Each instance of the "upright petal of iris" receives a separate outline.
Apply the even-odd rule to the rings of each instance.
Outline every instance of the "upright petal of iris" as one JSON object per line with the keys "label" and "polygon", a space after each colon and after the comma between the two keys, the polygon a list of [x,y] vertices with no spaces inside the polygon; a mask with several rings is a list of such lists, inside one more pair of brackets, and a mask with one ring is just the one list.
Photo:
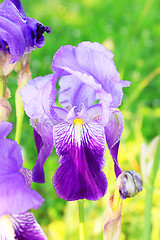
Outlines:
{"label": "upright petal of iris", "polygon": [[[74,78],[78,79],[83,83],[90,87],[98,94],[100,102],[101,102],[103,107],[102,109],[105,114],[108,108],[116,108],[120,106],[122,100],[123,94],[122,87],[126,87],[130,85],[130,82],[126,81],[122,81],[119,76],[119,74],[114,63],[113,58],[114,55],[102,45],[98,43],[82,42],[76,47],[68,45],[60,47],[60,48],[56,53],[53,58],[53,64],[52,62],[53,71],[57,73],[54,76],[54,81],[58,82],[57,81],[60,76],[72,75]],[[107,116],[104,117],[107,118]]]}

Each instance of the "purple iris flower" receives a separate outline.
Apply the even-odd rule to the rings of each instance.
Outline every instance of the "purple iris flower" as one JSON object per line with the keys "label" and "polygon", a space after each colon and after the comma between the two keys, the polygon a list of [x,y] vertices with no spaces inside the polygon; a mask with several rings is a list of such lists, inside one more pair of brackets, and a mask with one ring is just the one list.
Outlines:
{"label": "purple iris flower", "polygon": [[37,47],[42,47],[44,44],[44,38],[43,33],[45,32],[50,33],[50,28],[45,26],[36,20],[32,18],[27,17],[24,11],[21,3],[20,0],[5,0],[4,2],[0,4],[0,48],[1,52],[3,50],[8,52],[12,57],[10,63],[14,64],[13,63],[20,60],[22,58],[23,54],[29,52]]}
{"label": "purple iris flower", "polygon": [[[115,165],[115,173],[117,178],[122,171],[118,164],[117,157],[118,149],[124,123],[123,114],[116,109],[121,105],[123,94],[122,87],[128,87],[130,82],[121,80],[113,60],[113,54],[100,43],[82,42],[76,47],[70,45],[61,47],[55,54],[53,58],[53,75],[48,75],[44,77],[39,77],[33,80],[28,81],[21,93],[24,104],[25,111],[30,118],[34,128],[36,144],[38,151],[38,158],[35,166],[33,170],[33,180],[39,182],[44,182],[44,176],[43,165],[46,159],[50,154],[54,144],[58,156],[60,156],[59,162],[59,166],[54,175],[53,180],[53,185],[59,197],[68,201],[82,199],[97,200],[105,195],[107,188],[107,180],[105,175],[102,170],[105,164],[105,160],[104,156],[107,143],[109,149]],[[59,78],[60,89],[58,95],[59,104],[56,107],[56,84]]]}
{"label": "purple iris flower", "polygon": [[[47,239],[41,228],[34,217],[32,213],[26,211],[32,208],[36,209],[41,206],[44,200],[37,192],[30,188],[32,181],[32,176],[31,171],[22,167],[23,160],[21,154],[21,149],[18,144],[10,139],[4,139],[10,132],[12,128],[12,124],[8,122],[0,122],[0,147],[1,151],[0,156],[0,239],[5,239],[12,240],[11,235],[12,229],[15,239],[21,239],[25,240],[32,239],[40,239],[44,240]],[[9,232],[7,228],[11,228]]]}

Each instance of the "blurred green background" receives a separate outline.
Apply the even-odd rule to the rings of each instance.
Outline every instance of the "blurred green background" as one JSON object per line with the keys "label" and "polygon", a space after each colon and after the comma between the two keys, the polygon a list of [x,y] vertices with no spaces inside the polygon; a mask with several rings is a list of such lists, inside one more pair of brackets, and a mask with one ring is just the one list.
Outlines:
{"label": "blurred green background", "polygon": [[[53,55],[61,45],[69,44],[76,45],[82,41],[101,42],[115,54],[114,60],[122,79],[131,81],[131,87],[124,89],[124,96],[122,104],[120,108],[125,118],[125,125],[119,151],[119,162],[123,170],[135,170],[142,176],[140,164],[141,154],[141,147],[143,142],[150,143],[152,139],[160,134],[160,41],[160,0],[123,0],[119,1],[115,0],[34,0],[21,0],[27,16],[35,18],[47,26],[51,26],[51,34],[45,34],[45,44],[43,48],[37,49],[32,53],[31,64],[32,77],[43,76],[52,72],[51,64]],[[78,208],[76,202],[67,202],[58,198],[52,186],[52,177],[58,166],[58,159],[54,150],[52,155],[45,164],[46,184],[33,184],[33,187],[46,199],[41,208],[34,212],[37,219],[43,228],[49,240],[73,240],[78,239]],[[142,239],[144,225],[144,211],[146,203],[145,197],[146,192],[146,188],[144,183],[144,190],[133,199],[125,200],[123,204],[122,221],[122,229],[121,240],[133,240]],[[103,217],[107,201],[107,196],[95,202],[85,200],[85,209],[86,231],[87,239],[92,240],[103,239]],[[25,116],[22,134],[21,143],[24,159],[24,166],[32,169],[35,163],[37,155],[36,149],[34,143],[32,127],[30,126],[28,117]],[[152,222],[152,229],[151,240],[160,240],[160,171],[159,171],[155,179],[151,220]],[[108,179],[108,195],[113,193],[115,185],[115,179],[112,160],[107,149],[106,156],[106,165],[104,170]],[[12,111],[9,121],[16,122],[15,115],[14,95],[17,87],[16,80],[16,74],[14,73],[9,77],[8,86],[11,90],[12,96],[10,102],[12,106]],[[14,140],[15,126],[10,136]]]}

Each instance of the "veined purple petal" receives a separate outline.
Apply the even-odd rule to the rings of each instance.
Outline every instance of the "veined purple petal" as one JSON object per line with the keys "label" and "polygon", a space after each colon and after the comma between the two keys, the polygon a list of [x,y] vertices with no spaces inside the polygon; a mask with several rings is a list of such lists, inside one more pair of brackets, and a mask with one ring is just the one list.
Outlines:
{"label": "veined purple petal", "polygon": [[0,138],[6,138],[4,137],[9,136],[7,135],[11,132],[13,124],[9,122],[3,121],[0,123]]}
{"label": "veined purple petal", "polygon": [[59,82],[60,87],[59,94],[59,101],[62,106],[69,111],[73,106],[76,106],[77,111],[80,111],[83,103],[86,108],[87,108],[94,104],[95,101],[97,100],[96,93],[92,88],[87,85],[77,78],[71,75],[67,75],[69,76],[62,76]]}
{"label": "veined purple petal", "polygon": [[30,187],[32,184],[32,171],[30,171],[30,170],[23,167],[22,167],[19,172],[24,176],[26,185]]}
{"label": "veined purple petal", "polygon": [[22,162],[23,162],[21,154],[21,150],[17,143],[16,142],[9,139],[0,139],[0,147],[1,151],[0,158],[0,198],[0,216],[2,215],[16,213],[21,213],[27,211],[32,208],[33,208],[37,209],[42,203],[44,201],[42,197],[35,191],[26,185],[24,176],[19,172],[22,167]]}
{"label": "veined purple petal", "polygon": [[59,197],[68,201],[76,200],[85,198],[91,200],[97,200],[102,197],[103,197],[106,192],[107,188],[107,180],[104,173],[101,170],[103,169],[105,160],[104,161],[105,146],[104,129],[98,124],[94,122],[87,123],[81,126],[78,126],[64,122],[59,124],[54,127],[54,140],[57,153],[60,157],[59,163],[60,165],[55,174],[53,178],[53,185]]}
{"label": "veined purple petal", "polygon": [[12,222],[14,228],[15,234],[15,239],[22,240],[47,240],[47,238],[44,233],[42,229],[36,220],[34,216],[31,212],[26,212],[22,214],[14,214],[11,216]]}
{"label": "veined purple petal", "polygon": [[106,126],[105,127],[105,133],[106,139],[109,149],[111,155],[114,161],[115,165],[115,172],[117,178],[121,172],[122,174],[122,171],[119,166],[118,163],[117,157],[118,153],[119,144],[123,129],[124,124],[124,120],[123,115],[121,112],[116,110],[115,112],[114,110]]}

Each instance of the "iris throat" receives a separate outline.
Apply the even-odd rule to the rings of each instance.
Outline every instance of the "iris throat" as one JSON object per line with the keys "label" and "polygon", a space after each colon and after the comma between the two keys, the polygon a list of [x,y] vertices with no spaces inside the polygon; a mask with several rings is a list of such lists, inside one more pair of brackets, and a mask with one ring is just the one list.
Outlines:
{"label": "iris throat", "polygon": [[83,124],[83,120],[78,118],[77,117],[74,121],[74,125],[78,126],[82,126]]}

